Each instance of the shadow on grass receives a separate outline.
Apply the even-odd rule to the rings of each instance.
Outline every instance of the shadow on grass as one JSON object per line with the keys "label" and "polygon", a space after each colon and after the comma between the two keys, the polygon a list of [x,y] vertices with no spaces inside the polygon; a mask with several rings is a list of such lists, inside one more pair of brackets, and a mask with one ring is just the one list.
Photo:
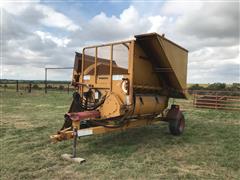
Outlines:
{"label": "shadow on grass", "polygon": [[184,146],[191,143],[195,142],[196,143],[200,143],[200,137],[198,133],[192,134],[192,132],[187,132],[181,136],[172,136],[168,130],[168,124],[163,123],[159,125],[153,125],[145,127],[126,130],[127,131],[113,133],[100,136],[90,137],[81,139],[77,142],[87,145],[82,150],[80,146],[78,151],[85,154],[98,154],[110,156],[114,155],[121,156],[121,155],[128,156],[142,148],[142,147],[147,148],[153,149],[155,148],[160,150],[158,151],[165,150],[170,148],[174,148],[177,146]]}

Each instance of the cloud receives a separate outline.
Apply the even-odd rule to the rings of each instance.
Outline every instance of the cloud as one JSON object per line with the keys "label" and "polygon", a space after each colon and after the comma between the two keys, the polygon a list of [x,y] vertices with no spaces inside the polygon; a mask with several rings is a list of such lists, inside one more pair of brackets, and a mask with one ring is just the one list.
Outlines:
{"label": "cloud", "polygon": [[[8,5],[3,11],[3,30],[4,38],[3,45],[4,55],[3,64],[8,73],[4,72],[4,77],[27,78],[27,75],[21,75],[26,66],[29,73],[33,79],[43,79],[42,71],[45,66],[53,66],[57,67],[73,65],[74,52],[79,51],[83,46],[112,41],[133,38],[133,35],[149,32],[165,33],[166,37],[189,50],[188,78],[188,82],[204,83],[211,82],[233,82],[239,81],[239,15],[238,2],[208,2],[204,1],[188,2],[177,2],[168,1],[164,2],[146,2],[138,3],[134,2],[119,14],[110,15],[106,12],[96,11],[100,12],[89,19],[79,18],[80,20],[75,22],[69,17],[65,15],[64,11],[59,11],[55,8],[37,2],[33,3],[22,3],[17,6]],[[54,72],[52,78],[63,77],[67,77],[63,72]]]}
{"label": "cloud", "polygon": [[65,29],[71,31],[75,31],[79,29],[80,27],[72,22],[72,20],[71,20],[67,17],[61,13],[58,12],[49,7],[43,5],[39,5],[35,7],[36,11],[42,12],[41,13],[45,16],[40,21],[42,24],[46,26],[60,28]]}
{"label": "cloud", "polygon": [[240,47],[239,45],[235,46],[219,47],[203,47],[203,48],[196,51],[194,51],[190,54],[190,58],[194,60],[195,61],[200,62],[204,60],[212,60],[221,62],[226,59],[237,59],[239,55],[239,51],[238,51]]}
{"label": "cloud", "polygon": [[163,14],[170,16],[181,16],[187,14],[193,13],[202,9],[204,3],[201,1],[187,2],[189,1],[166,1],[161,8],[162,15]]}
{"label": "cloud", "polygon": [[7,11],[8,13],[13,15],[19,19],[19,20],[25,24],[31,25],[33,26],[39,23],[43,25],[44,26],[57,28],[61,28],[62,30],[75,31],[79,29],[81,29],[81,27],[77,25],[70,19],[62,13],[58,12],[52,8],[38,3],[37,2],[27,3],[20,3],[22,2],[16,4],[14,3],[8,3],[4,4],[3,9]]}
{"label": "cloud", "polygon": [[201,67],[199,67],[199,63],[190,63],[188,66],[189,73],[190,75],[188,77],[188,81],[192,83],[205,83],[224,82],[230,83],[239,82],[240,80],[240,73],[239,69],[240,67],[239,63],[236,63],[236,59],[228,59],[227,62],[216,63],[215,61],[205,62],[201,63]]}
{"label": "cloud", "polygon": [[37,31],[34,32],[34,33],[39,36],[43,44],[44,42],[44,45],[46,41],[51,41],[55,43],[58,47],[66,47],[67,45],[71,40],[71,39],[63,37],[64,38],[59,38],[54,36],[47,32]]}
{"label": "cloud", "polygon": [[[159,16],[151,16],[147,19],[151,22],[151,28],[147,31],[150,32],[155,32],[160,30],[164,24],[165,23],[166,23],[167,18],[166,16],[162,16],[158,15]],[[171,19],[170,20],[171,22]]]}
{"label": "cloud", "polygon": [[191,35],[196,36],[199,38],[209,38],[213,37],[222,38],[239,38],[239,2],[222,2],[218,3],[214,2],[209,2],[202,4],[202,7],[194,11],[191,11],[185,14],[180,18],[176,21],[177,29],[181,32]]}
{"label": "cloud", "polygon": [[[113,41],[125,39],[132,38],[134,34],[139,34],[147,31],[150,24],[150,23],[147,18],[143,18],[139,15],[138,11],[132,6],[128,6],[130,7],[126,9],[118,16],[108,16],[103,12],[100,13],[93,17],[87,22],[82,26],[82,28],[81,32],[77,31],[71,35],[73,39],[77,37],[77,38],[82,40],[86,43],[84,44],[92,43],[109,41]],[[79,43],[79,40],[75,42]]]}

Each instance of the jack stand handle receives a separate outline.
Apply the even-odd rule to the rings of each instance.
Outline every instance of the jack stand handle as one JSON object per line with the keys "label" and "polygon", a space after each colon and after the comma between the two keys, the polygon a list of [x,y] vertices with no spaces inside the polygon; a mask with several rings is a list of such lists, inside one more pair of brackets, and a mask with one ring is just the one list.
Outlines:
{"label": "jack stand handle", "polygon": [[74,135],[73,143],[73,147],[72,158],[75,158],[76,156],[76,151],[77,137],[77,128],[74,128],[73,131],[73,137]]}

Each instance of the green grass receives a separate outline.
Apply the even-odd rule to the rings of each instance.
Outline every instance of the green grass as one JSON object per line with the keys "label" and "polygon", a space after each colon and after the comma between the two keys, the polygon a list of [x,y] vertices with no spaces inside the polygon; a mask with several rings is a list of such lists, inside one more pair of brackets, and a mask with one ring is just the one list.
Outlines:
{"label": "green grass", "polygon": [[86,159],[88,161],[81,165],[62,160],[60,157],[62,153],[71,153],[71,141],[66,141],[55,144],[50,143],[49,135],[54,134],[61,126],[63,122],[63,115],[68,109],[72,97],[66,93],[50,93],[46,95],[42,93],[22,94],[14,92],[2,92],[1,105],[3,113],[1,117],[1,131],[0,135],[1,139],[1,179],[87,179],[195,179],[240,179],[240,112],[232,112],[202,109],[192,109],[191,102],[182,100],[178,101],[185,109],[186,126],[185,133],[179,137],[175,137],[169,134],[168,128],[166,123],[140,128],[133,129],[122,132],[82,138],[78,140],[77,151],[77,155]]}

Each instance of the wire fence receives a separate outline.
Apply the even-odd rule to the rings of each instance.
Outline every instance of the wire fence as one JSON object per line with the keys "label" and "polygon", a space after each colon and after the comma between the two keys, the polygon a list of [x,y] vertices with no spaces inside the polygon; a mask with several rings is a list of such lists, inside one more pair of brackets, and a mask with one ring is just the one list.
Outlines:
{"label": "wire fence", "polygon": [[21,81],[15,80],[17,81],[0,82],[0,91],[3,92],[7,92],[9,91],[14,92],[12,91],[19,92],[24,92],[28,93],[37,92],[41,92],[45,93],[52,92],[58,92],[71,93],[74,91],[74,87],[73,86],[72,87],[70,82],[52,82],[54,81],[48,82],[44,82],[26,81]]}
{"label": "wire fence", "polygon": [[[240,91],[222,91],[200,90],[190,90],[192,91],[188,91],[190,95],[189,99],[183,103],[184,105],[183,109],[188,109],[193,107],[198,108],[202,108],[228,110],[235,110],[240,111]],[[21,81],[18,80],[14,81],[0,81],[0,92],[9,92],[32,93],[36,92],[41,93],[48,93],[55,92],[72,94],[73,93],[75,89],[71,84],[70,82],[52,81],[47,82],[41,81]],[[181,102],[180,98],[177,102]],[[174,98],[172,101],[174,102]]]}

